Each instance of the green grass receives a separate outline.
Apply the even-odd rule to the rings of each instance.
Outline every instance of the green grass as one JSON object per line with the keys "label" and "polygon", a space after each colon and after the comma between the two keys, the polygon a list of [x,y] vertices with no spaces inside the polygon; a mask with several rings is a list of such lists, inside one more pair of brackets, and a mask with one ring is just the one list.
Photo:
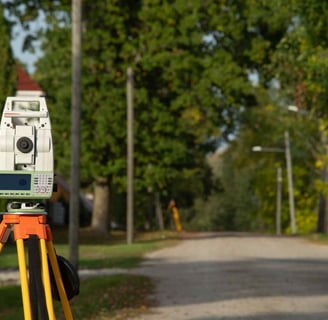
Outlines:
{"label": "green grass", "polygon": [[0,258],[0,268],[17,267],[18,262],[17,259],[17,253],[16,246],[15,246],[12,244],[6,244],[1,253]]}
{"label": "green grass", "polygon": [[0,304],[0,318],[6,320],[11,320],[22,319],[23,317],[23,310],[21,296],[21,290],[19,286],[7,286],[3,287],[0,287],[0,297],[1,295]]}
{"label": "green grass", "polygon": [[[108,276],[83,280],[80,287],[80,294],[70,302],[74,319],[103,320],[109,319],[114,320],[126,319],[138,314],[146,312],[148,307],[155,303],[148,298],[155,287],[151,280],[145,277],[128,274]],[[113,233],[109,238],[100,238],[96,236],[88,229],[83,229],[80,234],[79,263],[80,268],[132,268],[137,266],[142,260],[145,253],[176,244],[180,236],[173,232],[157,232],[138,234],[133,245],[125,245],[125,233]],[[20,285],[0,287],[0,320],[22,319],[23,315]],[[15,244],[6,244],[0,255],[0,268],[17,267],[17,256]],[[68,257],[67,230],[54,230],[54,244],[57,254]],[[58,320],[64,319],[60,303],[55,301],[55,312]]]}
{"label": "green grass", "polygon": [[305,238],[311,241],[313,241],[319,243],[326,244],[327,246],[328,242],[328,234],[321,234],[316,233],[312,234],[305,236]]}
{"label": "green grass", "polygon": [[[146,252],[150,252],[175,243],[179,237],[175,232],[160,232],[142,233],[138,235],[132,245],[125,244],[125,235],[122,233],[113,233],[109,238],[101,238],[94,236],[90,230],[86,229],[82,229],[80,234],[79,257],[79,268],[132,268],[137,266]],[[17,253],[15,244],[6,244],[0,255],[0,268],[17,267]],[[66,230],[55,230],[53,243],[58,255],[68,257],[68,242]]]}
{"label": "green grass", "polygon": [[139,312],[140,310],[143,311],[153,303],[148,297],[149,293],[153,291],[154,285],[150,279],[142,276],[124,275],[117,275],[115,276],[100,278],[96,278],[83,282],[82,286],[82,290],[78,297],[72,302],[72,311],[75,319],[83,319],[87,320],[92,319],[112,319],[116,318],[125,319]]}
{"label": "green grass", "polygon": [[[84,280],[81,284],[81,290],[79,295],[73,298],[70,303],[72,312],[74,319],[85,320],[98,319],[96,320],[115,319],[125,319],[146,311],[149,306],[153,305],[153,302],[148,298],[154,287],[154,285],[151,280],[143,276],[127,275],[115,275]],[[15,320],[23,318],[23,310],[20,295],[20,286],[10,286],[6,287],[0,287],[0,320]],[[63,320],[65,319],[60,302],[54,301],[57,320]]]}

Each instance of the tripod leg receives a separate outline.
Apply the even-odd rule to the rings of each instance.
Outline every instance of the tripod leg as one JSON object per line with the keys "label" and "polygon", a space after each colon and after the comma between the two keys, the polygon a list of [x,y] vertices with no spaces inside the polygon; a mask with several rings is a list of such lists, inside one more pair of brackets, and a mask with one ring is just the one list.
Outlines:
{"label": "tripod leg", "polygon": [[46,247],[46,243],[45,239],[40,239],[40,243],[41,257],[42,272],[44,287],[45,292],[46,302],[49,318],[49,320],[53,320],[57,319],[55,317],[53,303],[51,289],[51,285],[49,271],[49,270]]}
{"label": "tripod leg", "polygon": [[40,319],[45,320],[49,320],[47,308],[45,298],[45,292],[42,279],[41,272],[41,259],[39,241],[38,237],[32,234],[27,241],[28,247],[28,252],[29,264],[28,262],[29,270],[29,286],[31,301],[32,316],[33,320],[37,320]]}
{"label": "tripod leg", "polygon": [[19,269],[21,285],[23,303],[24,317],[25,320],[32,320],[32,316],[31,309],[29,292],[28,283],[27,271],[26,264],[23,239],[17,239],[16,242],[18,258]]}
{"label": "tripod leg", "polygon": [[68,300],[64,286],[59,268],[56,254],[53,245],[52,241],[47,241],[46,243],[49,257],[51,265],[55,279],[60,299],[63,309],[65,317],[66,320],[73,320],[73,318]]}
{"label": "tripod leg", "polygon": [[2,221],[0,224],[0,252],[1,252],[11,232],[11,228],[8,228],[8,226],[5,221]]}

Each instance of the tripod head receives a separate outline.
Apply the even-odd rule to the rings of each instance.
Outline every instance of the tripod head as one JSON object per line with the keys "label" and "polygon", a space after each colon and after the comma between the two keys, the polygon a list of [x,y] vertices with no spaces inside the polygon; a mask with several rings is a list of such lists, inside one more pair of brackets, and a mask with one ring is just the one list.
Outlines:
{"label": "tripod head", "polygon": [[45,209],[43,204],[37,201],[24,202],[22,201],[12,201],[7,204],[7,212],[11,214],[46,214]]}

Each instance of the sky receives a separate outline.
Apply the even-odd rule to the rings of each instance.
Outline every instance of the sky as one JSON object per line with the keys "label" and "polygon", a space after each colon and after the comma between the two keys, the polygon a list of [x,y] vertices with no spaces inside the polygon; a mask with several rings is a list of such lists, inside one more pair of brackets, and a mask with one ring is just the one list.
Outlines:
{"label": "sky", "polygon": [[[34,64],[42,55],[42,51],[37,47],[34,53],[27,52],[22,50],[24,39],[27,33],[23,29],[18,23],[14,28],[12,34],[13,38],[11,41],[11,46],[13,51],[14,57],[25,65],[26,65],[27,70],[31,75],[35,70]],[[42,15],[41,18],[34,22],[30,24],[31,31],[37,30],[41,27],[39,25],[44,23]],[[36,42],[36,47],[40,44]]]}
{"label": "sky", "polygon": [[25,65],[27,69],[28,73],[32,74],[35,70],[34,64],[42,54],[41,55],[41,51],[38,51],[34,54],[27,52],[23,52],[22,49],[24,35],[21,33],[16,39],[11,41],[11,46],[13,51],[14,57]]}

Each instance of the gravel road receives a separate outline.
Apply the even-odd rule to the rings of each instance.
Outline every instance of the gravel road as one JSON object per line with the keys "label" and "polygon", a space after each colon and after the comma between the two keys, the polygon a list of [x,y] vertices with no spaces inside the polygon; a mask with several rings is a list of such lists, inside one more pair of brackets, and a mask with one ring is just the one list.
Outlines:
{"label": "gravel road", "polygon": [[151,277],[157,280],[157,288],[154,298],[158,301],[159,305],[151,310],[151,314],[138,318],[144,320],[212,320],[216,319],[237,320],[328,320],[328,246],[315,244],[298,238],[254,236],[249,235],[221,234],[200,234],[196,237],[191,237],[181,242],[178,246],[161,250],[150,254],[137,272]]}

